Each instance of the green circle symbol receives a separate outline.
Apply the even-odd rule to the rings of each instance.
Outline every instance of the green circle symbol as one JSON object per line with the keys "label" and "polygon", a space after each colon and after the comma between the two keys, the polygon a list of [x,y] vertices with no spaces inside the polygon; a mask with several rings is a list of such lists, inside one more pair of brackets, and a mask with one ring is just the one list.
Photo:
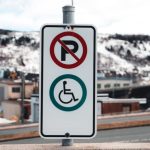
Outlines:
{"label": "green circle symbol", "polygon": [[[78,77],[74,75],[68,74],[64,74],[66,75],[62,75],[56,78],[52,83],[50,87],[49,94],[51,100],[54,106],[63,111],[73,111],[81,107],[85,101],[86,100],[87,92],[86,87],[83,81]],[[72,79],[79,83],[80,87],[81,85],[82,92],[82,96],[79,102],[75,105],[70,107],[66,107],[59,104],[56,100],[54,95],[54,91],[55,87],[59,81],[60,83],[60,81],[64,79]]]}

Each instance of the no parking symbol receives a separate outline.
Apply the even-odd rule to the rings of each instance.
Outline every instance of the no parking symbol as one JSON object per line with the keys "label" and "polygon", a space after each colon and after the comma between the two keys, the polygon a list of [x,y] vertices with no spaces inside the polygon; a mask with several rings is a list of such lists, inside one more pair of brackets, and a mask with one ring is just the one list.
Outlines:
{"label": "no parking symbol", "polygon": [[[82,64],[86,57],[87,53],[87,45],[84,39],[80,35],[76,33],[71,31],[66,31],[68,32],[64,32],[57,35],[52,41],[50,47],[50,53],[51,57],[55,63],[59,66],[63,68],[69,69],[74,68],[80,65],[81,64]],[[82,51],[82,54],[80,58],[76,55],[76,53],[79,49],[79,47],[78,43],[74,40],[71,39],[73,38],[77,39],[80,43]],[[66,61],[66,55],[70,55],[74,60],[75,61],[71,64],[67,64],[63,63]],[[55,51],[59,51],[59,52],[61,56],[61,58],[60,61],[57,57],[59,56],[56,56]],[[60,45],[60,49],[56,49],[55,47],[56,43],[59,43]],[[69,36],[71,38],[68,40],[63,40],[61,39]],[[71,49],[67,46],[69,45],[73,46],[73,49]]]}

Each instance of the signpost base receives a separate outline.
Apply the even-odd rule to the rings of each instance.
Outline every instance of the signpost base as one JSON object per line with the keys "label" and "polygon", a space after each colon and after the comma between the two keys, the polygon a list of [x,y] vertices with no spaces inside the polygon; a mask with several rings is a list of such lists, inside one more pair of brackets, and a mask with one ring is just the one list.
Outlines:
{"label": "signpost base", "polygon": [[73,146],[73,142],[74,143],[73,139],[62,139],[62,146]]}

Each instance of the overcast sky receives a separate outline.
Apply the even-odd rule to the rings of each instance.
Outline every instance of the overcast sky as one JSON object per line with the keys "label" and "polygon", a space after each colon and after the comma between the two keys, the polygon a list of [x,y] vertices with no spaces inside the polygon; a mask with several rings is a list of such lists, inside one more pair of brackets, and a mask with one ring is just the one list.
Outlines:
{"label": "overcast sky", "polygon": [[[76,8],[75,16],[75,20],[76,24],[92,24],[97,27],[99,33],[114,33],[137,34],[150,34],[150,0],[74,0],[74,4]],[[71,0],[0,0],[0,29],[9,29],[27,31],[39,31],[41,26],[46,23],[53,24],[62,24],[62,6],[71,4]]]}

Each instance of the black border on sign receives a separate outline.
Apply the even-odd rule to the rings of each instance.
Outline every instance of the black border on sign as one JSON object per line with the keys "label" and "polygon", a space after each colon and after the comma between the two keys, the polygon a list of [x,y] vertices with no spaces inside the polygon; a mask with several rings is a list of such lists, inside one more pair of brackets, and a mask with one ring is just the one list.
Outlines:
{"label": "black border on sign", "polygon": [[69,26],[70,27],[75,28],[73,27],[78,28],[92,28],[94,32],[94,36],[93,38],[94,42],[92,43],[94,43],[93,48],[93,57],[94,55],[93,64],[93,78],[94,76],[93,81],[93,133],[90,135],[71,135],[67,138],[75,137],[73,138],[89,138],[94,136],[96,131],[95,130],[96,125],[95,124],[95,108],[96,94],[98,93],[95,93],[95,84],[96,76],[95,78],[96,68],[96,30],[93,26],[87,25],[88,26],[84,25],[46,25],[42,27],[41,31],[42,33],[41,32],[42,37],[41,42],[41,72],[40,71],[41,76],[40,85],[41,83],[40,93],[41,91],[40,98],[41,102],[39,103],[41,104],[40,107],[41,107],[40,110],[41,110],[40,113],[40,134],[44,137],[46,138],[51,137],[52,139],[52,137],[56,138],[54,137],[66,138],[66,136],[64,135],[45,135],[43,132],[43,86],[44,88],[43,81],[43,70],[44,66],[43,68],[44,62],[43,64],[44,56],[43,54],[44,50],[44,29],[47,27],[57,27],[64,28],[64,29]]}

